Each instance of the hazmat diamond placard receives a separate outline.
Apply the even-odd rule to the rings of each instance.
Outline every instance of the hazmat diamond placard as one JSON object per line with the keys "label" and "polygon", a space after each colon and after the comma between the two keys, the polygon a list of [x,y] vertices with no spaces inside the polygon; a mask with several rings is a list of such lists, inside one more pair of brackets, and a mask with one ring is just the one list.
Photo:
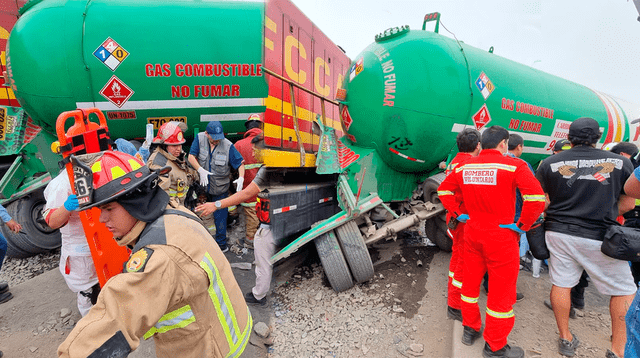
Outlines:
{"label": "hazmat diamond placard", "polygon": [[123,106],[127,101],[135,92],[131,89],[123,82],[114,75],[113,75],[99,93],[108,100],[119,108]]}
{"label": "hazmat diamond placard", "polygon": [[493,91],[495,87],[488,77],[484,72],[481,72],[481,73],[476,81],[476,85],[478,89],[481,93],[485,100],[486,100]]}
{"label": "hazmat diamond placard", "polygon": [[350,130],[349,129],[353,121],[349,113],[348,108],[345,104],[342,109],[341,112],[341,116],[343,123],[344,126],[346,130]]}
{"label": "hazmat diamond placard", "polygon": [[491,118],[487,107],[485,103],[480,109],[480,110],[473,115],[472,118],[477,130],[479,130],[482,128],[491,121]]}
{"label": "hazmat diamond placard", "polygon": [[109,37],[109,38],[102,43],[94,52],[94,56],[114,72],[116,69],[129,54],[125,49],[121,47],[118,43]]}

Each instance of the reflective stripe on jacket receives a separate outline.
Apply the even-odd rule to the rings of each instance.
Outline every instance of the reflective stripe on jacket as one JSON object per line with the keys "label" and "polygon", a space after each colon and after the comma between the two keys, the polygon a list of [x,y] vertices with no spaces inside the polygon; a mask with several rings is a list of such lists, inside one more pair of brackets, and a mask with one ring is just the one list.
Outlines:
{"label": "reflective stripe on jacket", "polygon": [[167,173],[160,176],[160,186],[164,191],[168,193],[171,199],[177,201],[180,205],[184,204],[189,187],[193,184],[196,173],[188,164],[185,160],[181,161],[169,153],[158,147],[150,157],[147,164],[150,169],[156,170],[170,165],[171,170]]}
{"label": "reflective stripe on jacket", "polygon": [[121,356],[138,347],[141,337],[154,337],[157,357],[236,357],[241,355],[250,337],[253,320],[227,260],[202,224],[185,216],[195,216],[189,210],[172,202],[168,208],[179,210],[182,215],[166,214],[151,223],[134,227],[129,235],[137,235],[138,239],[129,262],[125,263],[125,272],[112,277],[104,286],[96,304],[91,310],[76,326],[59,348],[58,353],[60,357]]}

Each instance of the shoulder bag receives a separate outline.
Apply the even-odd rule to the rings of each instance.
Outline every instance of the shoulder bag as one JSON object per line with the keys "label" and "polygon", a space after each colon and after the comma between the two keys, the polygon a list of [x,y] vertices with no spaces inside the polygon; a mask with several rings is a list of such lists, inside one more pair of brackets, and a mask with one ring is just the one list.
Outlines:
{"label": "shoulder bag", "polygon": [[640,262],[640,229],[636,229],[636,228],[612,225],[606,231],[601,248],[602,253],[612,258],[627,261]]}
{"label": "shoulder bag", "polygon": [[549,258],[550,254],[546,244],[545,236],[544,221],[542,218],[539,218],[531,227],[526,233],[526,236],[529,243],[531,253],[536,259],[541,260],[545,260]]}

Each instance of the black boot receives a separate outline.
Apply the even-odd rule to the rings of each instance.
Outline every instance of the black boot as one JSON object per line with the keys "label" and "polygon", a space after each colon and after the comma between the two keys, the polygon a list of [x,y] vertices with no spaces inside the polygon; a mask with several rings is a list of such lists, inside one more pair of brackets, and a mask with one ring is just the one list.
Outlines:
{"label": "black boot", "polygon": [[0,282],[0,294],[7,292],[9,289],[8,283],[6,282]]}
{"label": "black boot", "polygon": [[264,307],[267,303],[267,298],[265,297],[259,300],[255,298],[251,290],[245,294],[245,300],[247,304],[257,305],[262,306]]}
{"label": "black boot", "polygon": [[447,311],[447,315],[449,319],[456,320],[462,322],[462,317],[461,310],[459,309],[455,309],[450,306],[448,306]]}
{"label": "black boot", "polygon": [[518,347],[511,347],[507,344],[501,349],[496,351],[492,351],[489,345],[486,342],[483,351],[483,357],[488,358],[500,357],[509,358],[524,358],[524,352],[522,348]]}
{"label": "black boot", "polygon": [[469,346],[473,345],[477,338],[481,337],[481,331],[477,331],[470,327],[464,326],[463,329],[463,335],[461,341],[465,345]]}

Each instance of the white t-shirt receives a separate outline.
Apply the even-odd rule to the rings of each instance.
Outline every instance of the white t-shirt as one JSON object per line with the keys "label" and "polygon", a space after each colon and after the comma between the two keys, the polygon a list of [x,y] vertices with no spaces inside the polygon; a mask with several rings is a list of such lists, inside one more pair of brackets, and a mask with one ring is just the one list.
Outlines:
{"label": "white t-shirt", "polygon": [[[67,224],[60,228],[62,243],[61,256],[91,256],[90,250],[78,212],[72,212]],[[67,199],[72,193],[69,178],[66,170],[62,170],[60,174],[53,179],[47,186],[44,191],[44,195],[46,202],[44,210],[52,209],[56,209],[62,206]]]}

